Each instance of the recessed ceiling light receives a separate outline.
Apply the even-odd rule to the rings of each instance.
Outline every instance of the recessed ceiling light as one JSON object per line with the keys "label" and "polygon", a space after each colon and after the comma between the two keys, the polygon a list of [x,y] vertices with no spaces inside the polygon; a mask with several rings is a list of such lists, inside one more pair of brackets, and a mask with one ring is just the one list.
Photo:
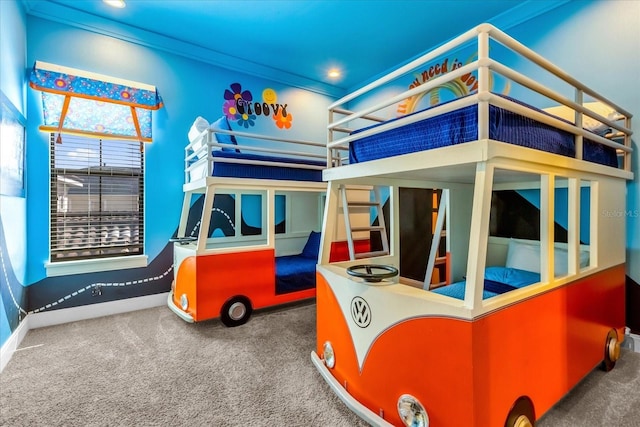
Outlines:
{"label": "recessed ceiling light", "polygon": [[328,77],[332,78],[336,78],[340,77],[341,73],[340,70],[336,69],[330,69],[328,73]]}
{"label": "recessed ceiling light", "polygon": [[110,6],[117,8],[124,8],[126,5],[124,0],[103,0],[103,2]]}

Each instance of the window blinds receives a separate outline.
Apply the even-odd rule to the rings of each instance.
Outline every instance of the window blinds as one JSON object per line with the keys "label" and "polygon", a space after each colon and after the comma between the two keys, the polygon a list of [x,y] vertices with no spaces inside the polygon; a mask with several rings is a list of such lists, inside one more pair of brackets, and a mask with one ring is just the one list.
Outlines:
{"label": "window blinds", "polygon": [[141,142],[91,138],[66,134],[63,144],[55,143],[56,136],[52,132],[50,141],[51,151],[51,262],[143,254],[144,202],[144,150]]}

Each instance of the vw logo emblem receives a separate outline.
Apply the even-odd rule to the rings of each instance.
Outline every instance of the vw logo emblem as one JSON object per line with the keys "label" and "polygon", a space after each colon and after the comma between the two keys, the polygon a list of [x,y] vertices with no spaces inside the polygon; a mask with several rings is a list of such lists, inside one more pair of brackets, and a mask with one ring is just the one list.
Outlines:
{"label": "vw logo emblem", "polygon": [[371,320],[371,310],[367,302],[362,298],[357,296],[352,299],[351,304],[351,314],[352,318],[356,325],[362,328],[366,328],[370,324]]}

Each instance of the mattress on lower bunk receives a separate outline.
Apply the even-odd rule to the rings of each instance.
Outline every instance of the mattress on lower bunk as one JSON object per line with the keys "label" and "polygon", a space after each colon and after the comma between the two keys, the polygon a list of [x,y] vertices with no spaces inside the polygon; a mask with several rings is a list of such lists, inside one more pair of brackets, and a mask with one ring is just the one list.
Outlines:
{"label": "mattress on lower bunk", "polygon": [[276,294],[280,294],[314,288],[316,284],[315,280],[317,259],[306,257],[302,255],[294,255],[290,256],[280,256],[275,259],[276,279]]}
{"label": "mattress on lower bunk", "polygon": [[[326,163],[294,158],[259,155],[234,151],[223,151],[220,150],[212,152],[214,162],[212,176],[221,177],[265,179],[322,182],[322,170],[317,168],[315,169],[296,167],[296,165],[310,165],[324,168]],[[237,163],[233,162],[217,161],[217,159],[226,159],[245,160],[262,163],[269,162],[274,162],[286,164],[287,165],[249,164]],[[191,180],[200,178],[204,178],[207,172],[206,163],[203,163],[203,168],[194,168],[191,174]]]}
{"label": "mattress on lower bunk", "polygon": [[[540,274],[538,273],[512,268],[494,266],[485,268],[484,286],[483,291],[483,300],[506,292],[524,287],[540,281]],[[438,288],[432,291],[433,292],[462,300],[464,297],[466,286],[466,281],[462,281]]]}
{"label": "mattress on lower bunk", "polygon": [[[367,161],[473,141],[478,139],[478,106],[475,104],[443,114],[351,142],[349,149],[349,159],[350,163]],[[496,106],[489,105],[489,138],[495,140],[575,158],[574,135],[556,128]],[[609,166],[618,167],[616,150],[585,138],[583,145],[583,156],[585,160]],[[548,115],[548,113],[509,97],[503,96],[505,98]],[[382,125],[377,124],[354,132],[353,134]]]}

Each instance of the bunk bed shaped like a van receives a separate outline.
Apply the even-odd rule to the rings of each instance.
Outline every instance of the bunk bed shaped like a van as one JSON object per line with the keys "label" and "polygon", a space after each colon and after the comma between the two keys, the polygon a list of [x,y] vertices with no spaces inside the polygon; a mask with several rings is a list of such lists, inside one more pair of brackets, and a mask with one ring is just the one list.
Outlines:
{"label": "bunk bed shaped like a van", "polygon": [[168,301],[170,309],[187,322],[197,322],[218,317],[226,326],[236,326],[246,322],[254,309],[315,297],[315,268],[318,257],[322,205],[327,185],[321,180],[321,171],[326,165],[322,143],[233,131],[225,116],[211,124],[199,116],[191,128],[184,158],[185,169],[184,197],[179,226],[174,239],[174,279]]}
{"label": "bunk bed shaped like a van", "polygon": [[[329,107],[328,157],[343,157],[346,152],[350,160],[322,172],[328,186],[317,280],[317,345],[310,358],[333,391],[356,413],[373,425],[440,426],[530,426],[598,364],[611,369],[619,356],[624,327],[625,237],[625,185],[633,176],[631,169],[631,114],[491,25],[484,23],[341,99]],[[353,252],[349,261],[331,262],[328,251],[342,221],[350,216],[342,197],[346,185],[388,189],[387,249],[375,256]],[[426,273],[422,282],[405,278],[401,267],[403,258],[420,248],[400,250],[405,212],[413,207],[400,204],[403,189],[430,189],[438,192],[441,201],[431,236],[425,237],[425,247],[446,248],[445,257],[431,249],[424,258]],[[538,209],[536,217],[522,228],[535,231],[536,238],[525,239],[497,235],[492,231],[504,221],[520,222],[519,218],[499,216],[495,200],[505,191],[528,195]],[[386,111],[437,91],[467,83],[473,76],[478,88],[467,95],[388,121],[380,118]],[[441,72],[399,94],[382,100],[379,94],[403,76],[414,76],[449,57],[449,65],[468,46],[478,51],[476,60]],[[491,85],[500,78],[506,79],[541,108],[491,91]],[[495,59],[504,54],[523,69],[535,69],[535,79]],[[431,281],[437,258],[445,259],[446,272],[436,284]],[[555,88],[567,85],[570,96]]]}

